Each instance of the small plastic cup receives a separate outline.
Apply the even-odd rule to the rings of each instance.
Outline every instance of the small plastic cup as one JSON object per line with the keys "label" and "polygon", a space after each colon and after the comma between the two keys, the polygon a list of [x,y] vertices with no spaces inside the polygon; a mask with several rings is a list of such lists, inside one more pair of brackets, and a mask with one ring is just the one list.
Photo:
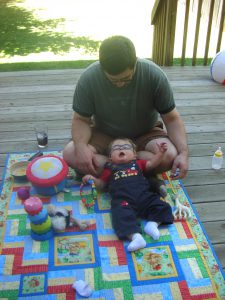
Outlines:
{"label": "small plastic cup", "polygon": [[43,124],[37,124],[39,125],[35,125],[34,128],[36,136],[37,142],[39,148],[46,148],[48,145],[48,129],[47,125]]}

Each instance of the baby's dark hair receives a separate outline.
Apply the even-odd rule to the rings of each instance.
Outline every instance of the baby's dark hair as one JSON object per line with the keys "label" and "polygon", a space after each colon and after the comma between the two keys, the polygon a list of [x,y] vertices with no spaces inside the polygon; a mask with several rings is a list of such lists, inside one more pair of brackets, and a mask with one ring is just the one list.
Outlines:
{"label": "baby's dark hair", "polygon": [[111,154],[112,145],[113,145],[115,141],[120,140],[124,140],[124,141],[129,143],[130,144],[131,144],[133,150],[136,155],[136,151],[137,147],[133,141],[131,139],[122,137],[119,137],[115,139],[111,142],[110,143],[108,146],[108,150],[107,151],[109,157]]}

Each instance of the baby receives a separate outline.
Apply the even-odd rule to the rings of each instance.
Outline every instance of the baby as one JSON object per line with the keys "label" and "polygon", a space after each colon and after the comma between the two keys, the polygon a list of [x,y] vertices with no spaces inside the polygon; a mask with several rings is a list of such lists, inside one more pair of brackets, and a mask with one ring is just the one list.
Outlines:
{"label": "baby", "polygon": [[91,175],[85,175],[82,180],[85,184],[90,179],[94,180],[95,185],[100,190],[107,186],[112,199],[111,205],[112,219],[112,225],[119,239],[126,239],[130,240],[128,247],[128,251],[134,251],[146,247],[146,242],[142,235],[142,231],[137,221],[138,217],[148,220],[143,230],[155,240],[159,240],[160,234],[158,227],[159,224],[171,224],[173,220],[172,210],[169,204],[161,200],[159,194],[150,192],[149,187],[149,183],[143,174],[155,168],[160,162],[167,148],[167,143],[158,144],[158,152],[150,161],[142,160],[138,160],[136,156],[136,147],[130,140],[121,138],[113,141],[109,147],[109,161],[105,167],[99,179]]}

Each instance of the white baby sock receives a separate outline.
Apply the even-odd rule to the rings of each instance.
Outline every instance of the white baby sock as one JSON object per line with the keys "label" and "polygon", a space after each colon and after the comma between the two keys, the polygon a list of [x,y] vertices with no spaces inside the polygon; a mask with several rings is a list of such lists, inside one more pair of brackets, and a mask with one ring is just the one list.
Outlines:
{"label": "white baby sock", "polygon": [[134,251],[135,251],[139,249],[144,248],[146,246],[146,242],[140,233],[136,233],[132,236],[132,240],[129,244],[127,248],[129,252]]}
{"label": "white baby sock", "polygon": [[76,280],[72,286],[77,292],[80,295],[84,297],[89,297],[92,293],[93,292],[92,289],[89,284],[82,280],[77,280],[77,282]]}
{"label": "white baby sock", "polygon": [[160,236],[160,233],[158,229],[158,223],[151,221],[147,222],[147,223],[144,228],[144,231],[155,240],[158,240]]}

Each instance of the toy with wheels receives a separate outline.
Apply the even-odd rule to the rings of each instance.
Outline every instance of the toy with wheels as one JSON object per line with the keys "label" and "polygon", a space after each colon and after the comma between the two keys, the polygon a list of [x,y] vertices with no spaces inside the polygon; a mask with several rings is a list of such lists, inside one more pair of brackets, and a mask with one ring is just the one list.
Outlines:
{"label": "toy with wheels", "polygon": [[219,82],[217,83],[225,84],[225,50],[223,50],[216,54],[216,55],[213,60],[212,60],[210,69],[211,73],[211,75],[214,81]]}
{"label": "toy with wheels", "polygon": [[[94,206],[95,202],[95,201],[97,198],[97,193],[95,185],[93,180],[91,179],[89,179],[87,183],[87,184],[82,183],[80,187],[80,193],[81,199],[84,205],[88,208]],[[91,194],[85,193],[84,188],[86,185],[90,185],[91,187]]]}

